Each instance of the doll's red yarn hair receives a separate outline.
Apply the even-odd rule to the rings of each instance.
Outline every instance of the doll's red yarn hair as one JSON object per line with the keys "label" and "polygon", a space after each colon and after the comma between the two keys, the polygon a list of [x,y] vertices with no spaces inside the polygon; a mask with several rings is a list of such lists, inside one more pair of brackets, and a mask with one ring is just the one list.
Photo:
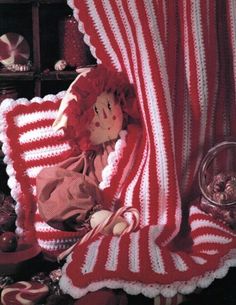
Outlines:
{"label": "doll's red yarn hair", "polygon": [[136,104],[136,100],[134,88],[129,82],[128,79],[124,73],[108,69],[103,65],[98,65],[97,67],[92,69],[84,76],[79,77],[77,81],[72,85],[71,91],[76,97],[77,100],[71,100],[64,113],[68,116],[67,126],[65,129],[65,133],[75,153],[77,153],[86,150],[95,149],[89,141],[89,136],[90,134],[87,127],[93,118],[94,114],[93,106],[96,101],[98,96],[103,92],[113,93],[115,97],[115,102],[120,103],[123,111],[125,115],[137,119],[138,117],[138,108]]}

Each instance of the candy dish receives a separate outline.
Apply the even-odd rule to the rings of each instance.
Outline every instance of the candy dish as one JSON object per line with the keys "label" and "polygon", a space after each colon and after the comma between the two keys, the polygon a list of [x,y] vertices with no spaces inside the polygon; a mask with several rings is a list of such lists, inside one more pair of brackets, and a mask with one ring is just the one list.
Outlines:
{"label": "candy dish", "polygon": [[233,229],[236,229],[236,164],[235,160],[236,152],[236,141],[223,141],[211,148],[202,160],[199,170],[199,186],[202,196],[200,203],[200,208],[207,213],[212,215],[216,219],[224,223]]}
{"label": "candy dish", "polygon": [[12,252],[1,252],[0,250],[0,275],[4,274],[5,275],[15,274],[22,265],[22,264],[38,255],[41,251],[40,247],[36,244],[32,244],[21,242],[19,242],[16,251]]}

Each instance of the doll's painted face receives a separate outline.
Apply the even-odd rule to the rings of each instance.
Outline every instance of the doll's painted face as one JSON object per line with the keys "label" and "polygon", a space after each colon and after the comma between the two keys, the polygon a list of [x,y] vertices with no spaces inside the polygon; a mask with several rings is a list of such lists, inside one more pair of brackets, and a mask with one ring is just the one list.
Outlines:
{"label": "doll's painted face", "polygon": [[115,103],[114,95],[111,93],[104,92],[100,95],[99,95],[93,107],[94,111],[94,115],[93,119],[90,123],[88,128],[90,132],[90,140],[93,145],[98,145],[117,138],[119,133],[121,130],[123,122],[123,113],[121,107],[119,103]]}

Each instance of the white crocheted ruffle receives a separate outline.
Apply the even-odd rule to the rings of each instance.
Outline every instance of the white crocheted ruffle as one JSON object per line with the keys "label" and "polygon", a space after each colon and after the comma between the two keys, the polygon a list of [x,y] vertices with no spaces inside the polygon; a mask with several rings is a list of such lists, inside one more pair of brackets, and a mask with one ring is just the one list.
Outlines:
{"label": "white crocheted ruffle", "polygon": [[67,258],[67,262],[62,269],[63,275],[60,281],[60,286],[64,293],[70,294],[73,298],[78,299],[90,292],[96,291],[105,287],[112,289],[122,289],[131,295],[135,295],[142,294],[147,297],[154,298],[159,295],[169,298],[174,297],[177,293],[184,294],[189,294],[193,292],[197,288],[206,288],[216,279],[220,279],[224,277],[227,273],[230,267],[236,267],[236,250],[231,250],[226,256],[222,257],[217,269],[206,273],[199,277],[195,277],[187,281],[180,281],[176,282],[166,285],[161,285],[157,283],[150,284],[146,285],[146,284],[140,282],[136,282],[120,280],[106,280],[102,281],[92,282],[85,288],[79,288],[73,285],[71,280],[67,277],[66,272],[66,267],[70,264],[71,260],[72,254]]}
{"label": "white crocheted ruffle", "polygon": [[121,130],[119,134],[120,138],[116,141],[114,151],[110,152],[110,153],[107,160],[107,164],[103,170],[102,171],[102,180],[99,185],[99,188],[102,190],[110,186],[111,179],[112,177],[117,171],[118,162],[121,158],[123,154],[123,151],[126,145],[126,139],[127,131],[125,130]]}

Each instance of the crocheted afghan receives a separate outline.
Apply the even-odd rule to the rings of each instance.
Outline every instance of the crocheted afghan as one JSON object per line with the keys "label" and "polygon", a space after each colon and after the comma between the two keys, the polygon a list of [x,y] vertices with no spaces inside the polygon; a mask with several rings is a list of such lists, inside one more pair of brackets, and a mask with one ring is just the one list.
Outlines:
{"label": "crocheted afghan", "polygon": [[[123,206],[137,208],[140,213],[140,230],[119,237],[99,235],[81,245],[77,244],[67,260],[60,283],[62,289],[76,298],[103,287],[122,288],[129,293],[137,294],[141,293],[149,297],[160,295],[171,298],[178,292],[185,294],[190,293],[197,287],[207,287],[214,279],[224,277],[230,266],[236,266],[236,233],[198,208],[199,192],[197,185],[197,172],[202,158],[210,147],[218,141],[228,136],[236,136],[236,126],[234,122],[236,111],[235,95],[236,81],[236,12],[234,1],[190,1],[186,0],[178,1],[124,0],[108,1],[73,0],[68,2],[72,7],[80,29],[85,35],[85,39],[97,61],[102,63],[119,71],[125,71],[136,89],[142,118],[142,138],[138,139],[131,135],[127,135],[126,144],[109,179],[110,183],[103,191],[108,201],[119,200]],[[64,236],[43,224],[36,214],[35,222],[31,216],[36,208],[34,193],[34,180],[36,174],[42,166],[49,166],[62,160],[70,149],[67,143],[60,143],[61,134],[46,133],[45,138],[38,138],[45,126],[49,126],[54,118],[59,96],[43,98],[43,102],[52,99],[57,102],[35,103],[25,106],[18,101],[15,106],[3,107],[1,122],[2,127],[1,138],[4,143],[5,162],[8,164],[9,184],[18,203],[18,231],[34,231],[43,250],[54,255],[78,239],[78,236]],[[34,120],[37,107],[41,111],[55,109],[47,122],[45,113],[38,115],[40,119]],[[34,121],[32,125],[27,116],[17,120],[19,114],[24,115],[28,110],[33,113]],[[13,100],[2,103],[9,106],[13,104]],[[127,164],[132,164],[132,170],[127,171]],[[22,122],[27,126],[26,130],[20,126]]]}
{"label": "crocheted afghan", "polygon": [[31,242],[35,242],[35,238],[47,257],[54,258],[60,253],[76,242],[81,236],[75,232],[64,232],[53,228],[46,224],[41,218],[38,211],[37,206],[35,179],[40,170],[44,167],[57,164],[64,159],[70,154],[71,148],[65,139],[62,131],[55,132],[52,127],[52,124],[55,119],[64,91],[56,95],[48,95],[43,98],[35,97],[30,101],[25,98],[21,98],[17,100],[9,99],[5,99],[0,106],[0,132],[1,142],[3,142],[2,149],[5,155],[4,160],[7,165],[7,172],[9,176],[8,184],[11,189],[11,195],[16,201],[17,224],[16,232],[21,236]]}
{"label": "crocheted afghan", "polygon": [[[90,291],[104,287],[116,288],[120,287],[129,293],[136,294],[141,293],[152,298],[159,294],[170,297],[178,292],[189,293],[198,286],[205,287],[218,277],[224,277],[230,265],[236,265],[236,234],[198,209],[197,205],[191,205],[192,199],[199,195],[196,178],[200,162],[206,151],[218,141],[228,135],[236,136],[235,116],[236,52],[236,13],[234,1],[179,1],[125,0],[108,1],[73,0],[68,2],[72,7],[80,29],[85,35],[85,39],[97,60],[108,66],[127,72],[128,77],[135,86],[138,96],[143,126],[143,135],[134,152],[134,144],[128,142],[118,166],[118,170],[111,179],[111,187],[106,189],[106,193],[113,199],[117,195],[124,206],[132,206],[139,210],[141,219],[140,230],[120,237],[108,236],[100,236],[81,245],[77,245],[64,266],[64,274],[61,281],[61,287],[75,297],[79,297]],[[128,159],[126,155],[133,156],[132,169],[120,188],[119,182]]]}

